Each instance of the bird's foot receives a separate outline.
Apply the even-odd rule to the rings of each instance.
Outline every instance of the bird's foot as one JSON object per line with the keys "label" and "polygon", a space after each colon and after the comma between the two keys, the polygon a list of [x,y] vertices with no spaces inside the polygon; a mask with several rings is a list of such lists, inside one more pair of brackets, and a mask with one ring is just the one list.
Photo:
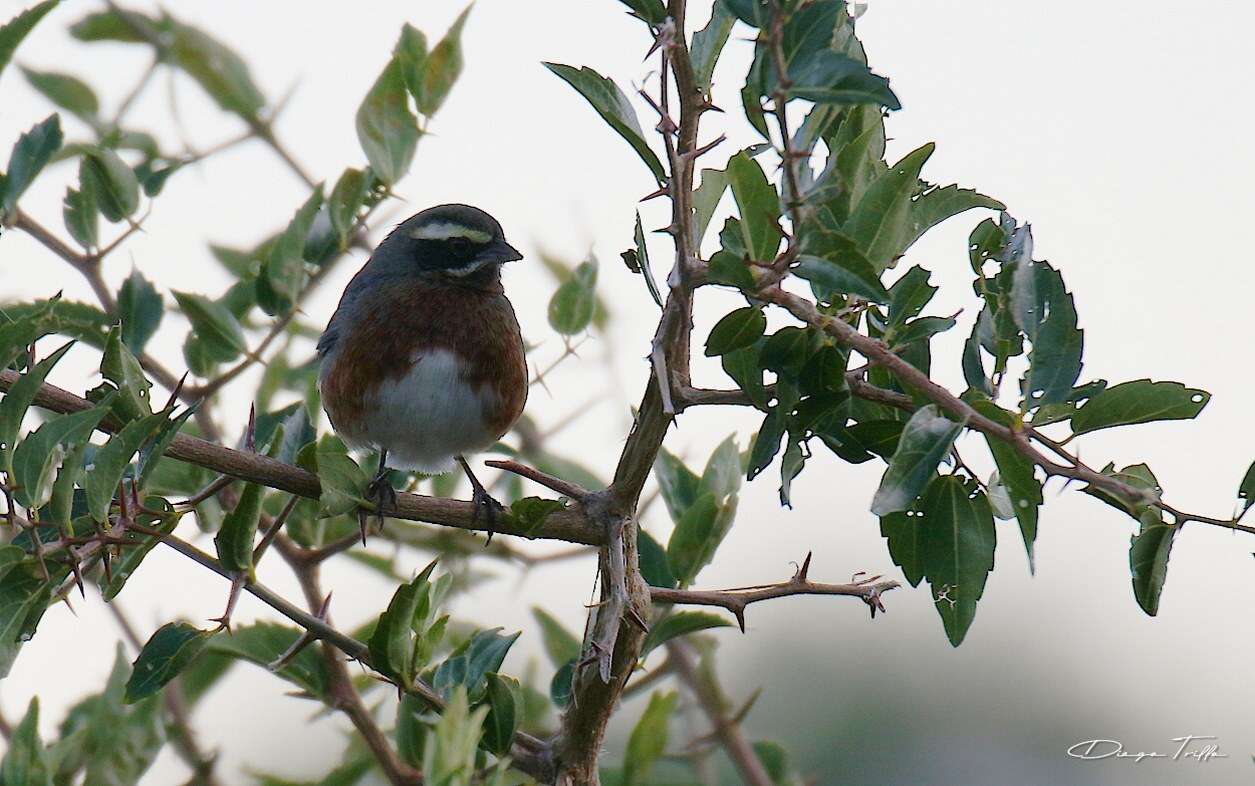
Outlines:
{"label": "bird's foot", "polygon": [[[381,468],[367,485],[366,490],[366,498],[374,507],[374,518],[377,530],[382,529],[385,511],[389,509],[395,509],[397,500],[397,494],[390,481],[389,473],[386,468]],[[371,518],[365,509],[359,509],[358,516],[363,545],[366,543],[369,527],[369,522]]]}
{"label": "bird's foot", "polygon": [[504,513],[505,509],[503,505],[493,497],[489,493],[476,479],[472,478],[472,501],[474,508],[472,515],[472,525],[476,524],[482,519],[486,526],[487,537],[486,546],[490,543],[495,530],[496,523],[499,517]]}

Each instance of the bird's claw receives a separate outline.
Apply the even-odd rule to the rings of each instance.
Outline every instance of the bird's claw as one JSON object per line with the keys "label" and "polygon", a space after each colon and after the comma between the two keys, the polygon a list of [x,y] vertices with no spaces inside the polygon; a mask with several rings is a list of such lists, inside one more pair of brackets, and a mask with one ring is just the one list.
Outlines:
{"label": "bird's claw", "polygon": [[472,526],[477,525],[482,518],[486,527],[487,537],[486,545],[490,543],[493,535],[498,518],[503,514],[505,509],[503,505],[488,493],[486,489],[480,484],[473,484],[472,501],[474,506],[472,514]]}
{"label": "bird's claw", "polygon": [[[374,518],[376,522],[376,529],[382,529],[385,511],[390,508],[395,509],[397,501],[397,493],[391,484],[387,469],[381,469],[366,486],[366,499],[374,505]],[[366,511],[359,509],[358,516],[363,545],[366,543],[369,527],[369,517]]]}

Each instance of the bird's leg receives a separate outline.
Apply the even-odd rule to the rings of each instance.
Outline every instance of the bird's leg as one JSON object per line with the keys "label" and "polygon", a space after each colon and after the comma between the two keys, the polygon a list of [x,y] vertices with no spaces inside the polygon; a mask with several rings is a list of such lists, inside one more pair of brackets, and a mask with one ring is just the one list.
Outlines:
{"label": "bird's leg", "polygon": [[[392,487],[389,477],[389,471],[386,466],[388,451],[381,448],[377,472],[367,486],[366,491],[368,500],[374,504],[377,526],[380,530],[383,524],[385,508],[395,508],[397,499],[396,490]],[[359,525],[361,529],[362,541],[364,546],[368,534],[367,517],[363,511],[359,511]]]}
{"label": "bird's leg", "polygon": [[491,496],[483,485],[476,477],[464,457],[458,455],[456,458],[472,486],[472,501],[475,507],[473,513],[472,524],[476,523],[482,514],[486,523],[487,539],[486,545],[491,542],[491,538],[495,531],[495,525],[498,515],[504,511],[504,507],[496,499]]}

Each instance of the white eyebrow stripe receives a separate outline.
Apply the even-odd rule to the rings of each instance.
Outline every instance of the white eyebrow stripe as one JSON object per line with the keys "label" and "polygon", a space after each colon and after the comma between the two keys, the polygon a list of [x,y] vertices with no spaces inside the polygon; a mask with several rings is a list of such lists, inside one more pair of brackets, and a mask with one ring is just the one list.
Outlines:
{"label": "white eyebrow stripe", "polygon": [[420,226],[411,233],[412,238],[419,239],[444,240],[456,237],[462,237],[476,243],[488,243],[493,239],[489,233],[452,222],[438,221]]}

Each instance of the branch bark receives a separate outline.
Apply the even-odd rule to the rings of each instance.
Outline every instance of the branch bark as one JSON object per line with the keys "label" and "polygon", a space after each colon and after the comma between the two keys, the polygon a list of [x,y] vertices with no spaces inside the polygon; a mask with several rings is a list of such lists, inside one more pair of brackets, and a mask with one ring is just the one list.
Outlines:
{"label": "branch bark", "polygon": [[[186,435],[177,435],[164,455],[237,478],[313,499],[319,499],[321,488],[317,475],[301,468],[261,455],[234,450],[218,444]],[[475,506],[470,502],[399,492],[395,509],[389,511],[389,516],[469,530],[487,531],[487,524],[474,518]],[[498,533],[592,545],[604,544],[604,531],[592,523],[577,506],[550,515],[539,529],[529,533],[509,520],[496,521],[493,529]],[[61,388],[45,383],[37,392],[34,403],[39,407],[63,414],[86,410],[93,406],[89,401]],[[11,370],[0,371],[0,391],[7,391],[20,375]],[[107,419],[97,428],[111,434],[117,425]]]}

